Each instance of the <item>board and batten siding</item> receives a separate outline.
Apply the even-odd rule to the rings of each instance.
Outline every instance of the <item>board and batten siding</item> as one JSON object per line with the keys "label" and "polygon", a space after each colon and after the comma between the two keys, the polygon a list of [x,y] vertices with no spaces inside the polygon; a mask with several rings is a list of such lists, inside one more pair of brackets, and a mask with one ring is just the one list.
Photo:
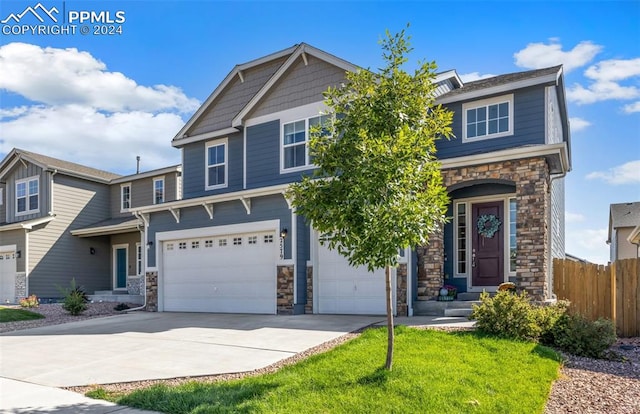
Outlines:
{"label": "board and batten siding", "polygon": [[6,211],[7,200],[6,186],[4,183],[0,183],[0,223],[6,222],[7,218]]}
{"label": "board and batten siding", "polygon": [[[54,178],[53,193],[53,211],[55,219],[43,226],[29,232],[29,292],[43,298],[58,298],[62,296],[57,286],[68,287],[72,278],[89,293],[98,290],[110,289],[111,285],[108,275],[111,255],[109,237],[82,238],[71,235],[70,231],[101,221],[109,217],[109,190],[107,184],[101,184],[63,175],[58,173]],[[95,254],[90,254],[90,248],[95,249]]]}
{"label": "board and batten siding", "polygon": [[13,230],[0,232],[0,246],[16,245],[16,251],[21,251],[21,257],[16,259],[17,272],[25,272],[25,257],[26,253],[25,244],[25,229],[17,229]]}
{"label": "board and batten siding", "polygon": [[[186,199],[210,195],[239,191],[243,189],[243,138],[242,133],[235,133],[225,137],[217,138],[207,141],[201,141],[183,146],[183,160],[184,164],[182,180],[183,180],[183,198]],[[211,190],[206,190],[206,171],[205,167],[206,159],[206,149],[207,143],[226,138],[227,138],[228,145],[227,152],[227,170],[228,174],[227,179],[227,187]]]}
{"label": "board and batten siding", "polygon": [[557,95],[556,88],[555,86],[548,86],[546,89],[546,95],[547,99],[546,103],[547,117],[547,143],[549,144],[562,143],[564,135],[560,112],[560,108]]}
{"label": "board and batten siding", "polygon": [[[29,220],[46,216],[50,210],[50,172],[45,171],[37,165],[30,163],[23,164],[21,162],[17,163],[12,172],[8,177],[5,184],[6,213],[7,223]],[[39,177],[39,210],[37,213],[22,215],[16,215],[16,181],[32,177]]]}
{"label": "board and batten siding", "polygon": [[[156,233],[170,231],[213,227],[278,219],[282,228],[291,229],[291,212],[282,194],[271,196],[251,198],[251,213],[249,215],[239,200],[213,204],[213,219],[211,219],[205,209],[201,206],[188,207],[180,209],[180,223],[178,223],[170,212],[166,211],[151,214],[148,232],[148,240],[154,242],[153,247],[148,252],[148,266],[153,267],[157,266],[156,259],[156,249],[162,248],[156,240]],[[291,239],[289,236],[285,241],[285,258],[291,258]]]}
{"label": "board and batten siding", "polygon": [[237,74],[229,83],[225,89],[215,100],[195,124],[186,132],[190,135],[197,135],[226,128],[231,126],[231,121],[285,61],[287,57],[283,57],[243,71],[244,83]]}
{"label": "board and batten siding", "polygon": [[[496,138],[482,139],[472,142],[463,142],[462,107],[464,103],[472,103],[473,101],[458,102],[444,105],[454,112],[452,127],[455,138],[449,140],[441,139],[436,142],[437,154],[438,159],[444,159],[478,154],[531,145],[545,145],[545,86],[537,86],[518,90],[514,92],[514,135],[504,136]],[[485,99],[490,97],[482,97]]]}
{"label": "board and batten siding", "polygon": [[565,258],[565,178],[556,178],[551,181],[550,197],[551,201],[551,221],[550,225],[551,237],[551,252],[552,258]]}
{"label": "board and batten siding", "polygon": [[301,55],[271,89],[271,90],[250,113],[249,117],[258,117],[317,102],[323,100],[323,93],[330,86],[338,86],[345,81],[345,70],[308,54],[306,66]]}

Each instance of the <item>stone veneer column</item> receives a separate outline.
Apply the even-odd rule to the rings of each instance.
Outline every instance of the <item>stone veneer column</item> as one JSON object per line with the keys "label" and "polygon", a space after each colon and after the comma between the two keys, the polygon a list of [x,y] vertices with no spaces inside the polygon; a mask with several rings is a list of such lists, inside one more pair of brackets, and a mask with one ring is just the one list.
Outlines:
{"label": "stone veneer column", "polygon": [[158,271],[151,271],[146,273],[146,286],[147,304],[145,309],[150,312],[158,312]]}
{"label": "stone veneer column", "polygon": [[294,265],[279,265],[277,268],[277,313],[289,315],[293,314],[294,300]]}
{"label": "stone veneer column", "polygon": [[19,303],[20,299],[27,297],[27,285],[26,274],[23,272],[17,272],[15,280],[15,297],[14,299],[16,303]]}
{"label": "stone veneer column", "polygon": [[550,198],[548,169],[544,158],[535,160],[530,160],[528,164],[518,166],[517,170],[520,178],[516,185],[517,205],[517,222],[516,226],[517,244],[516,273],[516,284],[519,289],[524,290],[535,300],[544,300],[548,297],[549,289],[546,282],[547,268],[550,264],[546,262],[550,248],[548,235],[549,227],[548,219],[549,215],[548,209]]}
{"label": "stone veneer column", "polygon": [[437,298],[439,290],[444,282],[443,272],[444,264],[444,255],[443,232],[442,230],[438,232],[431,234],[429,238],[429,244],[425,246],[419,246],[417,249],[418,262],[417,291],[418,300],[433,300]]}
{"label": "stone veneer column", "polygon": [[305,309],[305,313],[309,314],[313,314],[313,266],[307,266],[306,273],[307,283],[307,287]]}
{"label": "stone veneer column", "polygon": [[407,263],[402,263],[398,265],[396,272],[397,276],[396,298],[397,316],[408,316],[407,291]]}

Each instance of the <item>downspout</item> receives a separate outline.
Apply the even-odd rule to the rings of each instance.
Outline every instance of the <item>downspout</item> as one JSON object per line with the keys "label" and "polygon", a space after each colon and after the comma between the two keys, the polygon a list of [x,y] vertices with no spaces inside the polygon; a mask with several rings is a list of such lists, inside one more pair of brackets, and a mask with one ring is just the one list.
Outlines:
{"label": "downspout", "polygon": [[126,313],[139,310],[146,308],[147,304],[147,297],[146,286],[147,288],[146,272],[148,256],[148,249],[147,238],[148,222],[143,215],[136,211],[133,214],[137,219],[143,223],[142,229],[140,228],[140,224],[138,224],[138,228],[141,234],[141,240],[143,256],[142,271],[143,283],[142,287],[143,291],[141,292],[143,295],[143,305],[133,308],[128,309],[125,311]]}

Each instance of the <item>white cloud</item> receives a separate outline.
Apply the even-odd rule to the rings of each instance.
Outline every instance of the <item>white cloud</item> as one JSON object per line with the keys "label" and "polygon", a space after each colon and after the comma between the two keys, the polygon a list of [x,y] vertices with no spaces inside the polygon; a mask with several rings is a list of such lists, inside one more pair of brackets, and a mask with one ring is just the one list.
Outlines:
{"label": "white cloud", "polygon": [[107,111],[123,111],[136,110],[147,111],[176,110],[183,113],[194,111],[198,106],[198,101],[187,97],[178,87],[163,85],[143,86],[119,72],[109,72],[106,65],[87,52],[82,52],[75,48],[61,49],[49,47],[44,48],[26,43],[11,43],[0,47],[0,88],[19,94],[33,101],[51,105],[80,104]]}
{"label": "white cloud", "polygon": [[481,74],[478,72],[470,72],[472,73],[463,74],[459,75],[462,81],[465,82],[471,82],[496,76],[497,75],[489,74]]}
{"label": "white cloud", "polygon": [[53,106],[32,106],[26,114],[1,124],[3,138],[0,142],[0,153],[7,153],[14,147],[22,148],[54,157],[109,171],[125,173],[135,172],[135,156],[140,154],[142,170],[148,170],[179,163],[180,153],[170,146],[170,141],[184,123],[179,115],[170,113],[155,114],[137,111],[122,113],[105,114],[84,106],[77,105]]}
{"label": "white cloud", "polygon": [[572,223],[577,222],[581,222],[585,220],[585,216],[581,213],[577,213],[565,212],[565,218],[566,222],[570,222]]}
{"label": "white cloud", "polygon": [[581,118],[575,117],[573,117],[569,119],[570,123],[570,127],[572,132],[575,132],[583,130],[590,126],[591,124],[590,122]]}
{"label": "white cloud", "polygon": [[135,172],[135,157],[140,154],[142,171],[179,163],[180,153],[170,146],[171,137],[184,125],[183,115],[197,109],[198,101],[188,97],[177,87],[164,85],[144,86],[118,72],[108,72],[105,64],[87,52],[70,49],[45,48],[23,43],[11,43],[0,48],[0,88],[20,95],[35,103],[18,107],[4,107],[0,109],[0,156],[17,147],[93,167],[124,174]]}
{"label": "white cloud", "polygon": [[589,229],[567,230],[566,237],[566,251],[576,256],[598,264],[606,264],[609,260],[610,256],[609,251],[609,247],[606,243],[608,232],[608,228],[601,228],[599,229]]}
{"label": "white cloud", "polygon": [[572,49],[568,51],[563,51],[562,47],[557,38],[551,38],[549,44],[541,43],[530,43],[523,49],[514,54],[515,64],[520,67],[531,69],[536,69],[563,64],[565,73],[588,64],[602,50],[602,46],[593,43],[589,41],[582,41]]}
{"label": "white cloud", "polygon": [[640,183],[640,160],[634,160],[612,168],[606,171],[598,171],[590,173],[585,177],[588,179],[599,179],[604,181],[609,184],[616,185]]}
{"label": "white cloud", "polygon": [[632,104],[625,105],[623,108],[623,110],[624,112],[629,114],[632,113],[640,112],[640,101],[639,101]]}
{"label": "white cloud", "polygon": [[640,77],[640,58],[635,58],[626,60],[620,59],[608,60],[599,62],[587,68],[584,73],[585,77],[592,81],[586,88],[579,84],[575,84],[567,90],[567,96],[568,100],[580,104],[588,104],[605,100],[625,100],[634,99],[640,96],[640,88],[633,86],[629,86],[621,85],[620,82],[631,80]]}

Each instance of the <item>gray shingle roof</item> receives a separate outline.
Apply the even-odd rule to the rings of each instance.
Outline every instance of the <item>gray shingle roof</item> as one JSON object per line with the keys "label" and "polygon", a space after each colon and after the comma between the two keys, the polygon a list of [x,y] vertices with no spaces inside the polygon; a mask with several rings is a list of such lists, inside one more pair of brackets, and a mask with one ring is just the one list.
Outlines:
{"label": "gray shingle roof", "polygon": [[640,225],[640,202],[632,202],[630,203],[611,204],[610,209],[610,217],[611,223],[610,225],[612,229],[623,227],[635,227]]}
{"label": "gray shingle roof", "polygon": [[558,73],[562,66],[558,64],[558,66],[521,72],[510,73],[466,83],[465,82],[462,88],[455,89],[444,95],[441,97],[449,97],[474,91],[493,87],[524,80],[548,75]]}
{"label": "gray shingle roof", "polygon": [[75,163],[58,159],[40,154],[20,149],[16,149],[16,153],[24,156],[38,163],[46,166],[47,168],[56,169],[62,172],[75,173],[75,174],[89,178],[95,178],[108,181],[120,177],[120,175],[105,171],[85,166]]}

